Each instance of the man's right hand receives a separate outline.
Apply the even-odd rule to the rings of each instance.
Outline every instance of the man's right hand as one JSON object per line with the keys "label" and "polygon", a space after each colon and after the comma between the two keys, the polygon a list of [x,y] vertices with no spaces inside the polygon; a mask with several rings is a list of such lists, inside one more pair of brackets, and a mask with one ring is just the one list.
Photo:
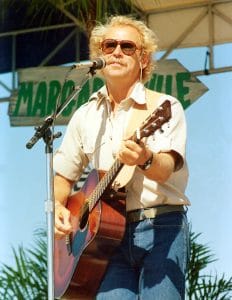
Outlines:
{"label": "man's right hand", "polygon": [[61,239],[72,232],[71,218],[70,211],[63,205],[59,203],[56,203],[55,206],[55,223],[54,234],[56,239]]}

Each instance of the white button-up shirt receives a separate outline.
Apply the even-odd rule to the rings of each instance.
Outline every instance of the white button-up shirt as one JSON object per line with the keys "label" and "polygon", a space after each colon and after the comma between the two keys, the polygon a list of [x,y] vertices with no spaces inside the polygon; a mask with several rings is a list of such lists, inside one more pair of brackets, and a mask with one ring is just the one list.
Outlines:
{"label": "white button-up shirt", "polygon": [[[76,181],[79,179],[85,167],[90,163],[94,168],[105,171],[109,170],[114,161],[122,140],[125,134],[134,102],[138,104],[146,104],[146,89],[141,83],[137,83],[134,88],[129,98],[121,101],[116,111],[112,112],[107,90],[105,86],[91,96],[90,101],[79,108],[72,117],[69,123],[61,145],[54,157],[54,170],[58,173],[71,180]],[[171,96],[162,94],[159,100],[159,105],[167,99],[171,102],[172,117],[169,122],[162,127],[163,132],[157,131],[147,139],[147,144],[152,151],[156,153],[174,150],[179,154],[182,159],[176,170],[165,183],[161,184],[145,177],[139,168],[137,167],[132,178],[126,186],[127,192],[126,206],[128,211],[140,208],[149,207],[165,204],[182,205],[189,205],[190,203],[184,193],[186,187],[188,176],[188,171],[185,159],[186,131],[186,125],[184,112],[182,107],[178,100]]]}

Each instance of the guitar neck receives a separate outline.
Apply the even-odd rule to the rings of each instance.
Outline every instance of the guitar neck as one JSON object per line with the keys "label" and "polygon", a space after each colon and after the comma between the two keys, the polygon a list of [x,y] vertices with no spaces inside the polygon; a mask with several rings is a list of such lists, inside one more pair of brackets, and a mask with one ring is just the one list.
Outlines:
{"label": "guitar neck", "polygon": [[106,172],[99,182],[98,184],[88,199],[89,212],[90,211],[91,211],[100,198],[104,192],[112,183],[122,168],[123,167],[123,163],[120,162],[119,159],[116,159],[111,167],[108,172]]}

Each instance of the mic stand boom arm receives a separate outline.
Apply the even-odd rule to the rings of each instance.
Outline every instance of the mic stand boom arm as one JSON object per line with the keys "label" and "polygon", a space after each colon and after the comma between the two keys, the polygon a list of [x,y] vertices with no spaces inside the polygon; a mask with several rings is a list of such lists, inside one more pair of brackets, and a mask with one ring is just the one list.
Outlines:
{"label": "mic stand boom arm", "polygon": [[55,120],[61,113],[65,108],[79,93],[84,85],[89,79],[88,74],[94,75],[96,71],[92,68],[90,68],[89,72],[88,72],[80,85],[74,88],[73,92],[70,94],[64,102],[58,106],[55,113],[47,117],[46,118],[41,125],[35,128],[36,132],[26,145],[27,148],[30,149],[37,143],[39,139],[43,138],[45,143],[46,163],[46,173],[47,195],[47,200],[45,200],[45,211],[47,218],[47,264],[48,296],[48,300],[54,300],[54,261],[53,257],[54,249],[54,186],[53,163],[53,140],[61,136],[60,132],[54,134],[50,127],[53,126]]}
{"label": "mic stand boom arm", "polygon": [[[88,77],[82,82],[81,86],[76,86],[73,91],[66,99],[63,103],[58,106],[55,113],[45,118],[41,126],[35,127],[35,129],[36,131],[32,138],[27,142],[26,147],[26,148],[30,149],[37,143],[39,139],[45,137],[46,135],[46,131],[53,125],[55,120],[62,112],[67,106],[80,92],[83,86],[89,79]],[[58,136],[54,136],[53,139],[57,137]],[[60,135],[58,137],[62,135],[60,133]]]}

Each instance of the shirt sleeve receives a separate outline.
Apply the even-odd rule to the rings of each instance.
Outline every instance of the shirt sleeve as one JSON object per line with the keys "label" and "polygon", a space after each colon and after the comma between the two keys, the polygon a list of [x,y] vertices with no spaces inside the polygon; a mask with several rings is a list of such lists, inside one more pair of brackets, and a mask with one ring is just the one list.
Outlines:
{"label": "shirt sleeve", "polygon": [[175,98],[170,96],[166,96],[163,100],[171,100],[171,113],[172,115],[170,120],[162,126],[162,130],[156,131],[153,136],[148,139],[148,145],[150,149],[156,153],[163,152],[167,152],[174,151],[178,154],[178,158],[176,162],[175,171],[177,171],[182,168],[185,160],[186,148],[186,123],[184,111],[182,106],[180,102]]}
{"label": "shirt sleeve", "polygon": [[81,130],[80,126],[81,122],[81,116],[80,109],[74,113],[68,125],[63,139],[61,145],[54,155],[53,165],[54,171],[65,177],[70,180],[77,181],[80,177],[88,163],[88,159],[83,150],[81,139]]}

